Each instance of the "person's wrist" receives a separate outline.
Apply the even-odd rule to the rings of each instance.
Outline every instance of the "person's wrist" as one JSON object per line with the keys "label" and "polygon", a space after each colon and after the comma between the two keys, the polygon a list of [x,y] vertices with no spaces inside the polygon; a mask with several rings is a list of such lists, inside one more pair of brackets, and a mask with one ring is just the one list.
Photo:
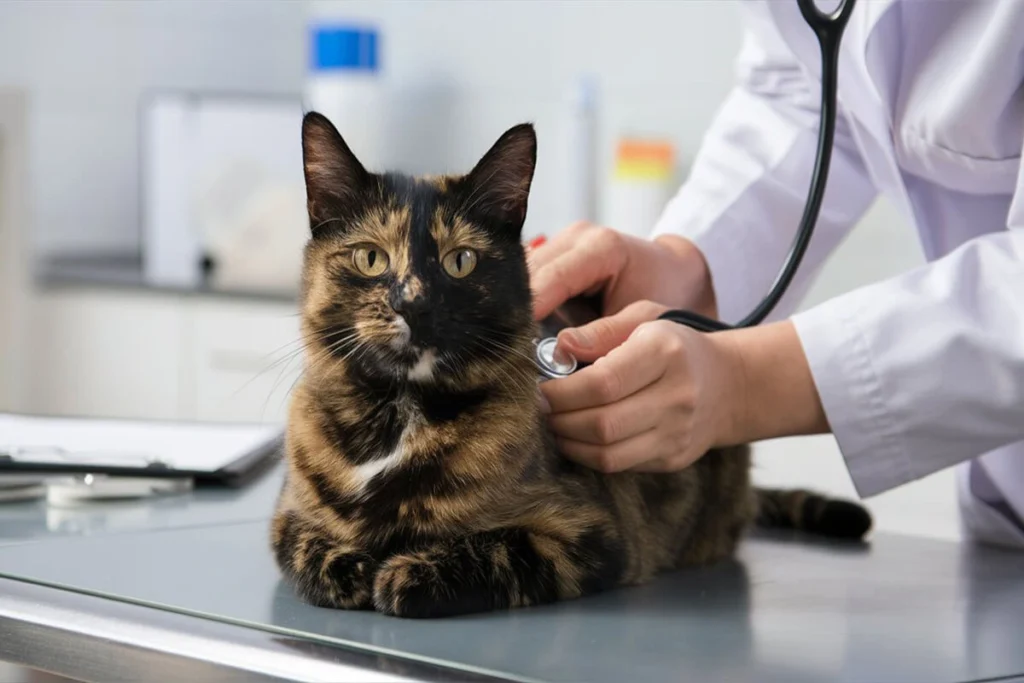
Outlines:
{"label": "person's wrist", "polygon": [[829,426],[811,372],[795,329],[789,321],[710,334],[719,355],[723,379],[723,390],[718,445],[733,445],[783,437],[827,433]]}
{"label": "person's wrist", "polygon": [[714,385],[710,388],[714,393],[714,399],[712,427],[713,447],[726,447],[747,442],[749,418],[748,396],[749,392],[749,378],[747,374],[746,362],[743,356],[743,345],[738,343],[734,335],[723,333],[706,334],[714,359],[712,365],[716,370],[710,378]]}
{"label": "person's wrist", "polygon": [[717,303],[709,267],[703,254],[693,242],[677,235],[664,234],[654,238],[653,242],[670,254],[678,265],[680,274],[686,279],[684,285],[689,294],[688,308],[694,312],[713,319],[718,318]]}

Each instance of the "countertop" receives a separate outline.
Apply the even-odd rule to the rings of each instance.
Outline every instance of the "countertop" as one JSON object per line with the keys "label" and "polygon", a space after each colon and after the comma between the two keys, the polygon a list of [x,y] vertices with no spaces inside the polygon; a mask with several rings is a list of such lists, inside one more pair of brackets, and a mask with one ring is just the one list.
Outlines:
{"label": "countertop", "polygon": [[190,285],[172,285],[154,284],[145,278],[142,259],[136,254],[99,254],[95,255],[61,255],[44,257],[35,265],[34,278],[36,286],[45,290],[88,287],[128,291],[138,291],[183,296],[207,296],[260,301],[292,303],[297,300],[298,292],[249,289],[233,289],[217,288],[203,281]]}

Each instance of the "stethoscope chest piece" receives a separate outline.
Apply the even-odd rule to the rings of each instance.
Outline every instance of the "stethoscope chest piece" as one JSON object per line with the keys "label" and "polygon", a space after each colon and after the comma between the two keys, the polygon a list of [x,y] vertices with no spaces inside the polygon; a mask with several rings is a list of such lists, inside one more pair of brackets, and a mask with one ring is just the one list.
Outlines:
{"label": "stethoscope chest piece", "polygon": [[553,337],[548,337],[535,342],[535,353],[536,361],[542,380],[563,378],[572,374],[577,368],[577,363],[575,359],[563,353],[555,354],[557,338]]}

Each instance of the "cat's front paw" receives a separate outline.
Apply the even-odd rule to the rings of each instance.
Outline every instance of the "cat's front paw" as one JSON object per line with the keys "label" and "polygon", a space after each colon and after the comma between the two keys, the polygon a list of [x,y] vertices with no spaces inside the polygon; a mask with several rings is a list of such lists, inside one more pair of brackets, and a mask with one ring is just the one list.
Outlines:
{"label": "cat's front paw", "polygon": [[410,618],[427,618],[441,615],[444,611],[443,590],[439,590],[441,578],[439,568],[435,560],[425,553],[410,554],[394,556],[382,564],[375,577],[373,592],[373,604],[378,611],[389,615]]}
{"label": "cat's front paw", "polygon": [[373,609],[373,581],[378,565],[366,555],[354,553],[340,553],[333,555],[327,555],[323,560],[322,570],[300,582],[300,590],[307,601],[316,606],[352,610]]}

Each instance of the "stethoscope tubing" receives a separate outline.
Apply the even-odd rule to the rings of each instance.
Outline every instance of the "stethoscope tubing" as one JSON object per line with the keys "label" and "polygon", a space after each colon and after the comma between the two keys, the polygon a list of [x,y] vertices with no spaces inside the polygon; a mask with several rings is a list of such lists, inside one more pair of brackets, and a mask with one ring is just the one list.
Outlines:
{"label": "stethoscope tubing", "polygon": [[816,157],[806,203],[797,233],[784,264],[765,298],[745,317],[735,324],[730,324],[685,310],[670,310],[660,314],[659,319],[669,320],[703,332],[712,332],[756,326],[769,316],[789,288],[809,245],[819,215],[828,177],[832,153],[838,104],[837,85],[840,46],[843,32],[853,11],[855,0],[842,0],[833,12],[825,13],[818,9],[814,0],[797,0],[802,15],[818,39],[822,62],[820,122]]}

